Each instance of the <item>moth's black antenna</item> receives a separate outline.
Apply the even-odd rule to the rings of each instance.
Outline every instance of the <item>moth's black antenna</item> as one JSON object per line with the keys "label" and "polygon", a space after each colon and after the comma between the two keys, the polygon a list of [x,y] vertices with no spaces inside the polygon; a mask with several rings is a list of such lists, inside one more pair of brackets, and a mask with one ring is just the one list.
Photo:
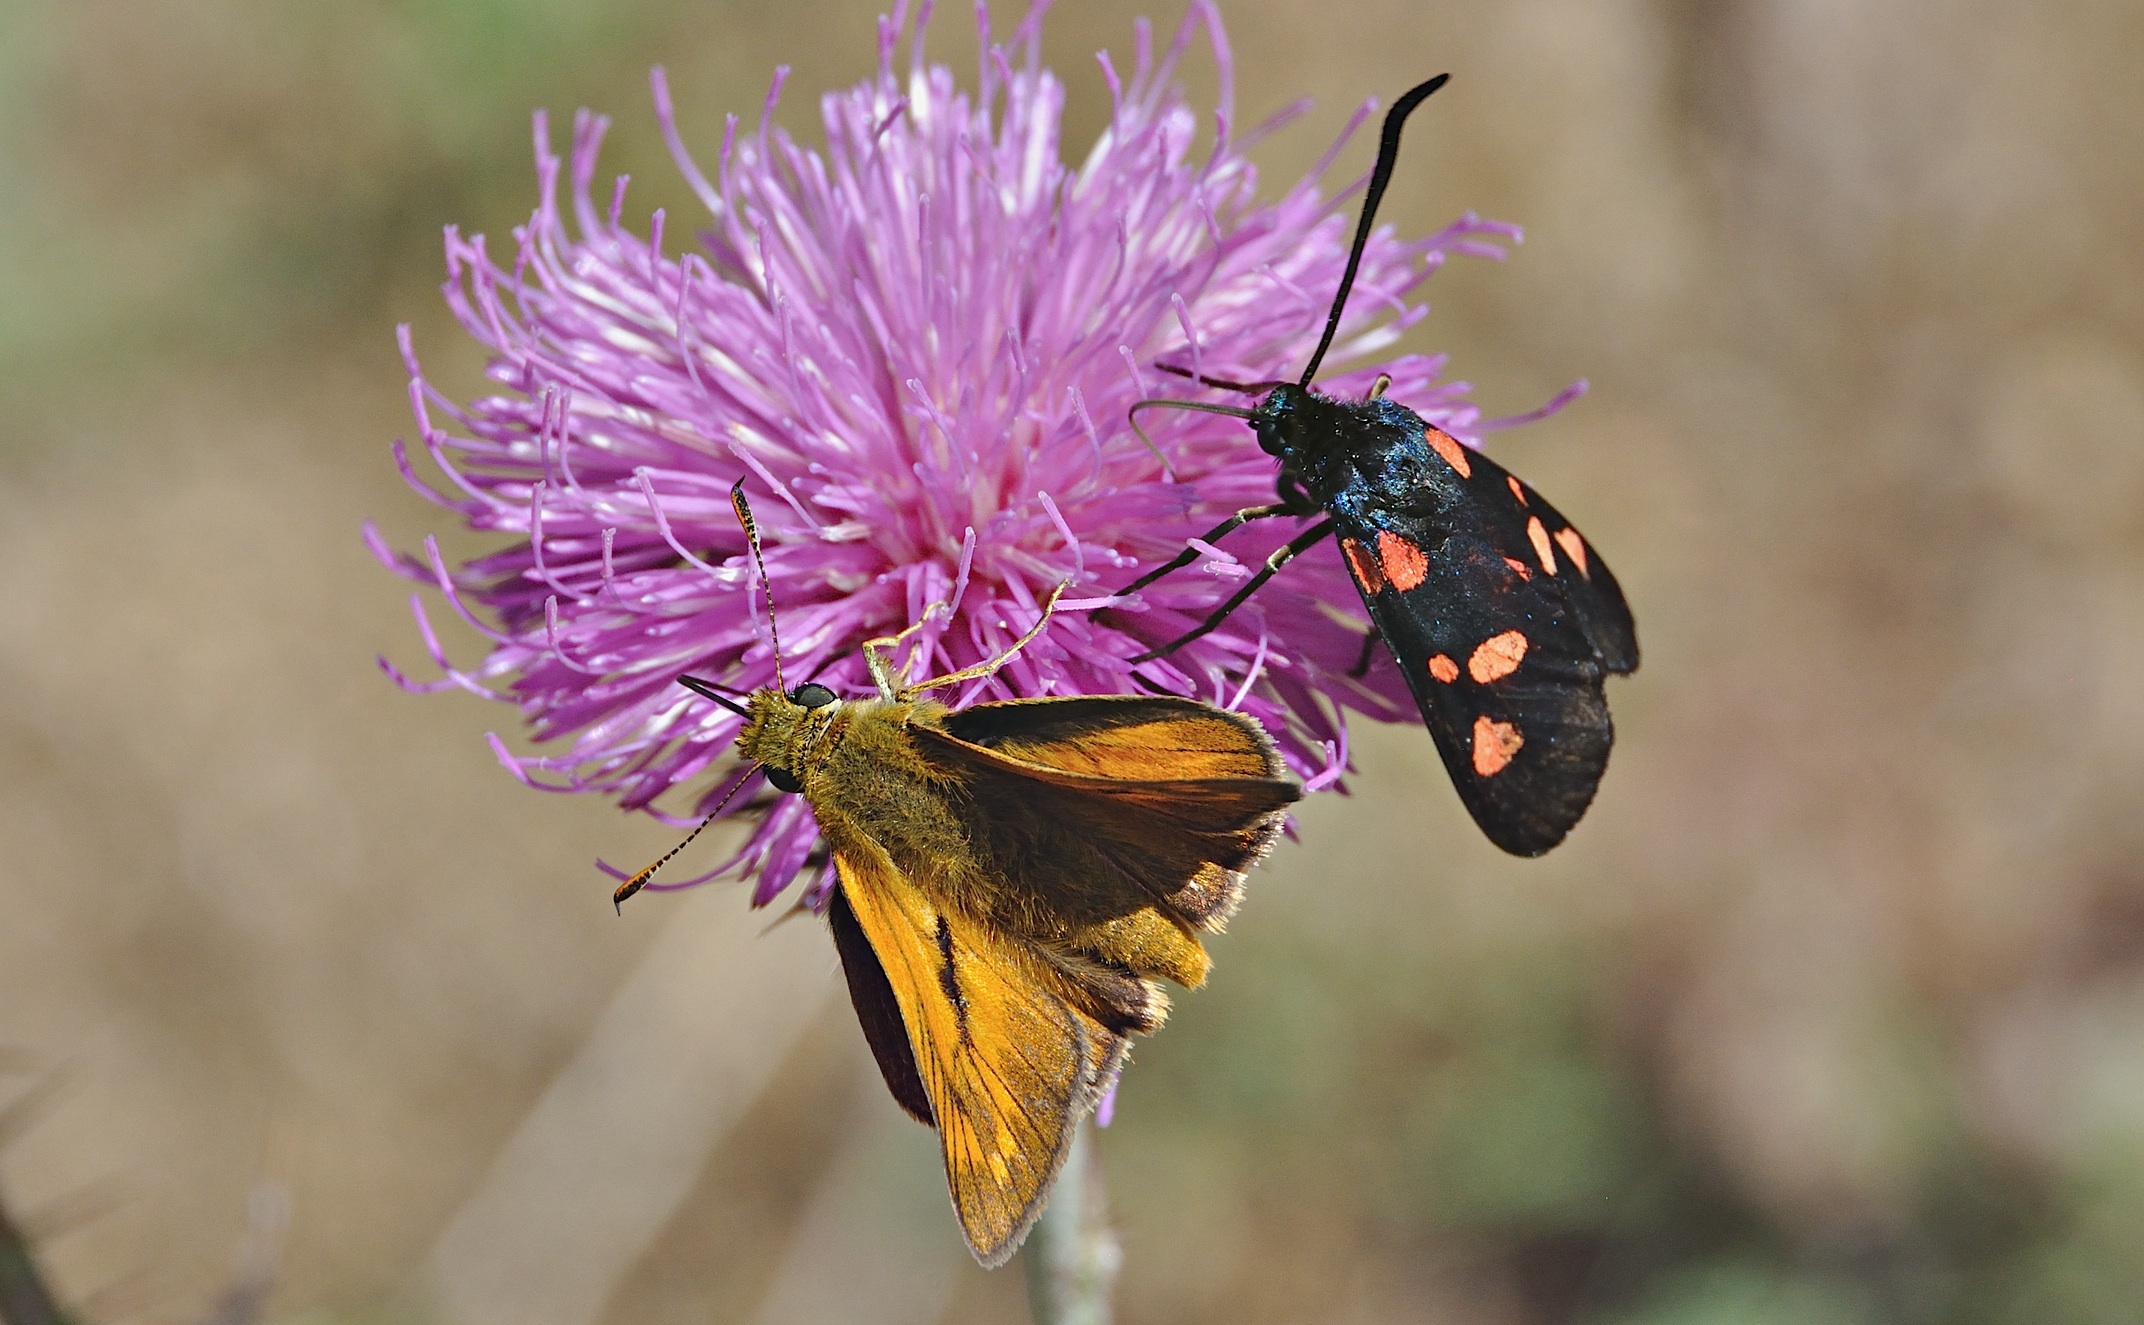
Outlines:
{"label": "moth's black antenna", "polygon": [[1163,372],[1198,381],[1207,386],[1247,394],[1263,396],[1274,388],[1286,384],[1279,381],[1269,381],[1253,383],[1245,383],[1194,373],[1188,369],[1172,364],[1158,363],[1153,366]]}
{"label": "moth's black antenna", "polygon": [[1441,74],[1407,91],[1392,107],[1383,122],[1379,151],[1368,187],[1350,255],[1322,337],[1302,374],[1298,384],[1307,387],[1315,375],[1334,338],[1371,231],[1378,206],[1394,169],[1403,124],[1410,113],[1424,100],[1447,82],[1449,74]]}
{"label": "moth's black antenna", "polygon": [[751,716],[750,711],[721,690],[715,683],[687,675],[677,677],[678,684],[748,720]]}
{"label": "moth's black antenna", "polygon": [[1255,417],[1251,411],[1208,403],[1161,398],[1136,401],[1128,410],[1128,420],[1134,432],[1142,442],[1159,457],[1171,480],[1175,481],[1175,473],[1160,449],[1137,423],[1137,412],[1149,408],[1169,408],[1225,415],[1249,420]]}
{"label": "moth's black antenna", "polygon": [[747,537],[749,547],[763,587],[767,607],[770,638],[773,649],[777,691],[785,695],[789,692],[783,679],[782,656],[775,621],[775,612],[771,589],[761,551],[760,541],[756,526],[743,492],[745,479],[740,478],[732,487],[730,495],[733,508]]}

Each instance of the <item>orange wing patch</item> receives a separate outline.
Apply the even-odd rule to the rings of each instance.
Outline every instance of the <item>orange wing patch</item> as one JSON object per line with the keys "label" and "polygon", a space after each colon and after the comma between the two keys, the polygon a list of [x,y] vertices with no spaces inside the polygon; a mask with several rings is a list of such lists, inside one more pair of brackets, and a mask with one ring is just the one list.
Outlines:
{"label": "orange wing patch", "polygon": [[1441,683],[1448,684],[1455,682],[1460,672],[1457,664],[1447,655],[1440,653],[1428,659],[1427,669],[1434,678]]}
{"label": "orange wing patch", "polygon": [[1478,646],[1468,661],[1468,673],[1477,684],[1486,684],[1509,675],[1517,670],[1528,649],[1528,641],[1524,634],[1515,630],[1509,630],[1491,637]]}
{"label": "orange wing patch", "polygon": [[1418,587],[1426,577],[1427,559],[1421,548],[1410,541],[1387,530],[1380,530],[1378,537],[1378,554],[1383,573],[1392,586],[1404,592]]}
{"label": "orange wing patch", "polygon": [[1426,427],[1426,438],[1432,449],[1463,479],[1471,478],[1471,464],[1464,446],[1448,434],[1434,427]]}
{"label": "orange wing patch", "polygon": [[1532,568],[1516,558],[1506,557],[1505,561],[1508,566],[1519,575],[1522,581],[1531,580],[1533,573]]}
{"label": "orange wing patch", "polygon": [[1514,497],[1522,507],[1528,505],[1523,487],[1515,476],[1507,475],[1507,483]]}
{"label": "orange wing patch", "polygon": [[1483,715],[1477,717],[1473,731],[1472,765],[1477,775],[1485,778],[1493,776],[1507,767],[1524,742],[1523,737],[1513,724],[1494,721]]}
{"label": "orange wing patch", "polygon": [[962,740],[1010,758],[1064,772],[1117,780],[1168,781],[1208,778],[1276,779],[1286,772],[1263,732],[1251,719],[1171,697],[1089,696],[1016,700],[976,706],[943,716],[944,730]]}
{"label": "orange wing patch", "polygon": [[1341,540],[1342,550],[1352,573],[1365,594],[1374,595],[1384,587],[1385,581],[1377,560],[1360,541],[1351,538]]}
{"label": "orange wing patch", "polygon": [[1552,545],[1542,522],[1538,516],[1529,517],[1526,529],[1528,538],[1535,550],[1541,566],[1545,572],[1552,575],[1556,573],[1556,561]]}
{"label": "orange wing patch", "polygon": [[[1094,957],[1110,969],[1197,986],[1211,964],[1193,931],[1219,931],[1242,895],[1243,874],[1261,857],[1283,825],[1282,810],[1299,796],[1271,742],[1252,719],[1172,697],[1089,696],[980,705],[944,717],[944,728],[919,720],[909,730],[938,772],[966,786],[957,810],[978,879],[947,895],[970,898],[969,910],[1000,925],[1014,941],[1039,940],[1052,951]],[[1099,1001],[1073,1003],[1113,1030],[1152,1030],[1159,1022],[1159,998],[1142,987],[1100,992]],[[912,864],[938,878],[945,862]]]}
{"label": "orange wing patch", "polygon": [[1590,579],[1590,575],[1585,542],[1573,527],[1566,526],[1554,535],[1554,542],[1563,549],[1566,555],[1583,577]]}

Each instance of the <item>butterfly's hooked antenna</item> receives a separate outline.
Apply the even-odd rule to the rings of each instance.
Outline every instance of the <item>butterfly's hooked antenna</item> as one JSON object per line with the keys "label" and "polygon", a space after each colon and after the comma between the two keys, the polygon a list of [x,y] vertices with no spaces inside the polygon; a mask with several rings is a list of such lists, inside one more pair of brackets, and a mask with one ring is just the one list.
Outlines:
{"label": "butterfly's hooked antenna", "polygon": [[1249,420],[1255,417],[1251,411],[1208,403],[1161,398],[1136,401],[1128,410],[1128,420],[1133,430],[1142,442],[1160,458],[1171,481],[1176,481],[1176,474],[1158,447],[1137,423],[1137,412],[1149,408],[1174,408],[1188,411],[1218,414]]}
{"label": "butterfly's hooked antenna", "polygon": [[724,693],[714,683],[688,675],[677,677],[678,684],[748,720],[751,715],[749,710]]}
{"label": "butterfly's hooked antenna", "polygon": [[642,889],[660,868],[681,852],[709,826],[760,765],[754,762],[746,768],[699,824],[678,844],[656,861],[631,877],[618,887],[614,893],[614,906],[622,915],[622,902]]}
{"label": "butterfly's hooked antenna", "polygon": [[740,478],[732,487],[730,495],[733,508],[747,537],[749,548],[763,588],[767,609],[770,639],[773,648],[776,689],[785,696],[788,692],[783,676],[782,661],[771,586],[765,567],[757,528],[743,493],[744,479]]}
{"label": "butterfly's hooked antenna", "polygon": [[1414,108],[1448,81],[1449,74],[1441,74],[1409,90],[1392,106],[1383,123],[1380,145],[1347,264],[1320,341],[1303,372],[1298,385],[1309,386],[1333,340],[1365,250],[1378,207],[1394,169],[1403,124]]}

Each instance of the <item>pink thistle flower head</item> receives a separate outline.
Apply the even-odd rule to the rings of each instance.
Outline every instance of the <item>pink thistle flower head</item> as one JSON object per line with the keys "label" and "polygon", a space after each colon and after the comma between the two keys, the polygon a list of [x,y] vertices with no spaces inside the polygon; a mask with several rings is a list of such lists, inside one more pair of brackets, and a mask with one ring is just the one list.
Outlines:
{"label": "pink thistle flower head", "polygon": [[[605,793],[653,814],[658,796],[726,759],[740,718],[675,684],[688,671],[741,692],[774,682],[774,653],[728,489],[744,477],[762,531],[789,679],[868,694],[860,642],[918,622],[912,676],[953,671],[1004,652],[1060,581],[1074,584],[1047,633],[1008,666],[947,701],[1136,690],[1132,658],[1201,618],[1294,530],[1250,527],[1191,569],[1120,602],[1109,593],[1235,509],[1271,500],[1275,468],[1240,422],[1188,411],[1149,414],[1152,450],[1128,426],[1130,405],[1157,393],[1221,399],[1153,366],[1250,381],[1292,377],[1316,344],[1347,254],[1353,190],[1321,192],[1320,170],[1265,204],[1234,128],[1230,55],[1215,11],[1200,0],[1158,55],[1142,22],[1129,75],[1099,56],[1114,101],[1108,127],[1075,166],[1061,152],[1062,84],[1040,63],[1041,4],[1004,46],[990,41],[972,89],[924,58],[921,16],[899,72],[903,9],[879,23],[877,76],[821,99],[826,146],[812,150],[769,123],[785,72],[779,70],[756,127],[730,119],[711,178],[680,142],[663,73],[653,75],[656,116],[706,215],[685,241],[655,211],[644,235],[626,225],[622,177],[599,206],[596,156],[608,121],[582,112],[563,162],[535,117],[540,203],[507,255],[448,229],[446,300],[489,353],[493,394],[459,405],[432,387],[402,332],[420,441],[445,483],[421,481],[401,443],[394,454],[408,482],[474,529],[505,536],[502,549],[451,568],[429,538],[419,558],[367,539],[389,567],[433,589],[490,647],[473,670],[449,662],[413,593],[419,632],[441,676],[419,683],[382,660],[391,678],[414,692],[458,688],[518,705],[542,754],[520,755],[490,738],[507,770],[532,787]],[[1136,671],[1143,681],[1250,713],[1314,790],[1336,785],[1347,763],[1346,712],[1412,720],[1414,704],[1387,658],[1358,677],[1360,602],[1330,541],[1299,558],[1216,631]],[[1364,361],[1427,313],[1415,291],[1450,254],[1498,257],[1517,228],[1467,215],[1426,239],[1372,235],[1331,359]],[[732,800],[758,820],[742,851],[714,871],[756,875],[755,905],[771,900],[811,862],[818,831],[801,796]],[[1361,396],[1384,373],[1392,396],[1470,445],[1488,428],[1437,356],[1405,355],[1324,379],[1330,393]],[[1202,30],[1221,74],[1208,138],[1171,76]]]}

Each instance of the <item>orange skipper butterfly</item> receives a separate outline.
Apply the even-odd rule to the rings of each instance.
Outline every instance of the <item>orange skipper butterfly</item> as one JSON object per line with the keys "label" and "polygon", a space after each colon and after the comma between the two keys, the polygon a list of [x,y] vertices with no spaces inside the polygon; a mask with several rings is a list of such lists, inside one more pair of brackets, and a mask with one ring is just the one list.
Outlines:
{"label": "orange skipper butterfly", "polygon": [[[1056,697],[975,704],[954,712],[923,693],[989,675],[1041,635],[1065,586],[1057,587],[1031,629],[999,658],[910,686],[897,682],[893,655],[919,625],[863,645],[878,696],[846,700],[817,682],[785,687],[776,637],[776,684],[737,701],[713,683],[688,675],[680,683],[746,719],[735,748],[780,791],[806,796],[830,851],[837,881],[824,908],[859,1022],[896,1103],[939,1132],[952,1201],[972,1253],[988,1268],[1008,1260],[1034,1222],[1080,1122],[1122,1070],[1131,1034],[1156,1031],[1168,1010],[1160,979],[1196,988],[1211,966],[1200,935],[1219,931],[1240,901],[1245,872],[1267,852],[1298,792],[1265,732],[1250,718],[1172,695]],[[739,483],[731,497],[757,562],[760,542]],[[683,844],[618,887],[616,901],[635,893]]]}

